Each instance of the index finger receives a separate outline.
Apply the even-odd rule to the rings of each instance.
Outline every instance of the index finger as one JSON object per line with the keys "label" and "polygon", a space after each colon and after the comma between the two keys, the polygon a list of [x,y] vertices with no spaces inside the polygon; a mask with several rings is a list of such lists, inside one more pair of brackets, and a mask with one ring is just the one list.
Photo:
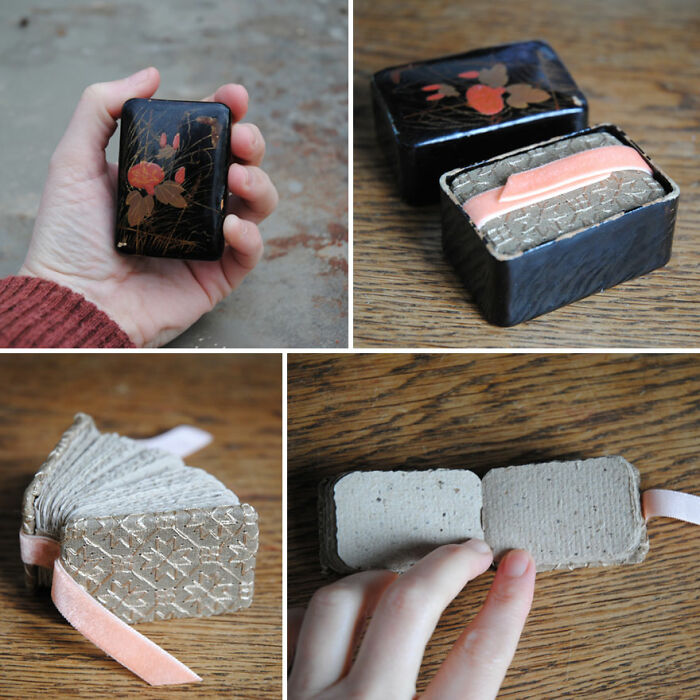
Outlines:
{"label": "index finger", "polygon": [[248,109],[249,97],[246,88],[239,84],[230,83],[219,87],[215,93],[204,98],[203,101],[212,102],[220,102],[227,105],[232,113],[233,124],[243,119]]}
{"label": "index finger", "polygon": [[492,553],[487,544],[480,540],[471,540],[463,544],[447,545],[438,548],[422,559],[392,584],[380,601],[368,628],[354,665],[347,678],[350,686],[361,694],[363,689],[372,691],[376,697],[413,697],[417,678],[425,648],[443,611],[468,581],[483,573],[492,563]]}
{"label": "index finger", "polygon": [[427,700],[480,700],[495,698],[511,662],[532,603],[535,580],[535,564],[530,554],[522,550],[513,550],[506,555],[498,567],[491,589],[481,610],[459,638],[438,671],[423,697]]}

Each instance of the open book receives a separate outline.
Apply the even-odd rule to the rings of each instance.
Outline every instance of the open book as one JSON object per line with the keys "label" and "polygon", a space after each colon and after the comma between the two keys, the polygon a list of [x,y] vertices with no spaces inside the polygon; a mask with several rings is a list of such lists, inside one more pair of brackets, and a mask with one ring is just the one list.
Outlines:
{"label": "open book", "polygon": [[553,462],[493,469],[481,479],[470,470],[436,469],[425,471],[359,471],[347,473],[322,482],[319,491],[321,566],[342,573],[373,568],[406,569],[437,546],[480,537],[492,547],[496,561],[511,548],[527,549],[534,557],[538,571],[642,562],[649,548],[639,489],[640,479],[637,469],[620,456],[565,462]]}
{"label": "open book", "polygon": [[[133,670],[121,657],[123,645],[114,651],[102,643],[108,629],[159,619],[216,615],[251,605],[253,593],[255,557],[258,543],[257,512],[249,505],[240,503],[236,495],[206,471],[186,466],[177,455],[119,435],[99,433],[91,417],[78,413],[73,425],[63,436],[25,492],[20,540],[29,587],[53,584],[52,597],[65,617],[90,639]],[[61,601],[74,600],[79,610],[91,610],[82,621],[70,617],[75,606]]]}

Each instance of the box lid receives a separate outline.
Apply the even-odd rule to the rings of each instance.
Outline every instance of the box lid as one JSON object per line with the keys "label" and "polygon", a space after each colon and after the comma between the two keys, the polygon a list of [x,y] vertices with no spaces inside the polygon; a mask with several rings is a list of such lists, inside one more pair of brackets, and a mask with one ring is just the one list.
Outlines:
{"label": "box lid", "polygon": [[470,165],[516,148],[587,127],[587,104],[584,96],[552,48],[544,41],[528,41],[470,51],[465,53],[384,69],[373,76],[372,88],[378,137],[396,172],[402,197],[411,202],[437,201],[439,193],[438,179],[441,174],[456,167]]}

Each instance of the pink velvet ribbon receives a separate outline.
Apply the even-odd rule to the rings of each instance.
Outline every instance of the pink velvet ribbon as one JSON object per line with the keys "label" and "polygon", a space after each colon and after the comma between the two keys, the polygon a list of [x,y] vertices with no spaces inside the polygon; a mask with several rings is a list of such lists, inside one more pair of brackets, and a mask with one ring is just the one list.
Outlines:
{"label": "pink velvet ribbon", "polygon": [[492,219],[513,211],[606,179],[614,172],[625,170],[637,170],[651,174],[652,170],[640,154],[632,147],[619,145],[598,147],[568,156],[538,167],[510,175],[504,186],[491,189],[472,197],[463,204],[463,208],[478,228]]}
{"label": "pink velvet ribbon", "polygon": [[649,489],[642,494],[642,503],[643,513],[646,520],[652,517],[668,517],[695,524],[700,526],[700,496],[664,489]]}
{"label": "pink velvet ribbon", "polygon": [[57,608],[70,624],[90,641],[132,672],[151,685],[170,685],[201,681],[200,677],[171,655],[121,620],[103,606],[77,583],[66,571],[60,560],[60,544],[51,538],[20,533],[20,546],[22,561],[26,564],[53,568],[51,596]]}

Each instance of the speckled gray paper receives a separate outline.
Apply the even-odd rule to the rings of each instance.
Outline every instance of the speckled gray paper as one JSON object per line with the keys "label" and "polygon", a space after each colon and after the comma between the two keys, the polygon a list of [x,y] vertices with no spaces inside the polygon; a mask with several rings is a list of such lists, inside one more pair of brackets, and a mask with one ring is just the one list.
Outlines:
{"label": "speckled gray paper", "polygon": [[344,572],[362,569],[382,568],[403,571],[437,546],[483,536],[481,525],[481,490],[478,475],[466,470],[437,469],[425,471],[359,471],[349,473],[322,485],[319,496],[321,519],[321,554],[323,567]]}
{"label": "speckled gray paper", "polygon": [[467,470],[393,471],[352,472],[323,482],[319,490],[319,518],[322,567],[342,573],[371,568],[386,568],[401,572],[438,545],[479,537],[488,541],[497,559],[510,548],[525,548],[533,554],[538,571],[642,562],[649,548],[641,510],[638,471],[622,457],[604,457],[580,461],[534,464],[490,470],[481,482],[475,474]]}
{"label": "speckled gray paper", "polygon": [[605,457],[580,461],[533,464],[490,470],[482,480],[484,504],[483,517],[485,537],[497,558],[511,548],[527,549],[534,557],[538,571],[554,569],[634,563],[644,560],[649,547],[642,515],[639,490],[639,475],[636,469],[622,457]]}
{"label": "speckled gray paper", "polygon": [[[565,234],[590,227],[613,216],[665,197],[664,188],[649,174],[639,171],[619,171],[604,180],[508,213],[487,222],[479,228],[479,233],[493,252],[499,256],[513,256]],[[498,160],[491,164],[467,170],[452,181],[452,189],[460,205],[472,197],[493,188],[503,186],[511,174],[522,172],[583,151],[603,146],[622,145],[611,133],[596,132],[559,141]]]}

